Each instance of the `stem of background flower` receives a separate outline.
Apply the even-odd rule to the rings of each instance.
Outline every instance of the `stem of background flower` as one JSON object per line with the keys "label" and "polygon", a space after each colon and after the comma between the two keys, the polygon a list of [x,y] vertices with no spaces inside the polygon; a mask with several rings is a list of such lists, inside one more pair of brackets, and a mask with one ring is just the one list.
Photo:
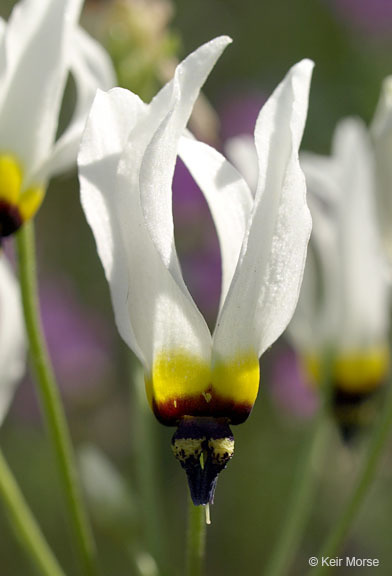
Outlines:
{"label": "stem of background flower", "polygon": [[314,421],[297,467],[289,504],[286,511],[285,522],[279,533],[279,538],[274,548],[269,562],[265,571],[265,576],[282,576],[286,575],[299,545],[308,521],[315,492],[314,462],[316,458],[323,454],[326,441],[326,413],[328,412],[330,400],[332,355],[328,351],[323,359],[320,407]]}
{"label": "stem of background flower", "polygon": [[[318,558],[329,556],[334,557],[342,546],[351,526],[357,515],[370,487],[373,480],[390,432],[392,428],[392,382],[389,382],[387,397],[381,417],[371,439],[367,455],[360,474],[357,480],[350,499],[344,508],[339,520],[334,524],[334,528],[322,547]],[[311,570],[310,575],[315,576],[321,574],[325,571],[326,567],[320,562],[317,568]]]}
{"label": "stem of background flower", "polygon": [[143,369],[139,367],[135,369],[134,360],[130,366],[132,386],[131,394],[132,404],[131,431],[132,437],[136,439],[135,445],[140,501],[140,508],[143,512],[143,522],[144,545],[147,550],[155,560],[161,571],[166,562],[165,553],[167,549],[166,545],[165,526],[162,520],[163,515],[162,508],[162,500],[159,489],[159,470],[157,466],[158,452],[155,424],[160,425],[156,422],[148,405],[146,396]]}
{"label": "stem of background flower", "polygon": [[65,576],[63,572],[47,543],[28,506],[1,451],[0,452],[0,494],[5,505],[16,534],[32,561],[40,572],[45,576]]}
{"label": "stem of background flower", "polygon": [[195,506],[189,495],[188,518],[187,551],[187,568],[186,572],[187,576],[202,576],[203,570],[206,547],[206,522],[204,506]]}
{"label": "stem of background flower", "polygon": [[46,420],[47,427],[53,446],[67,504],[67,508],[76,546],[79,553],[82,571],[84,575],[93,576],[98,574],[98,568],[95,545],[85,509],[82,501],[80,488],[76,468],[75,458],[64,412],[47,349],[40,320],[36,272],[35,243],[33,222],[31,221],[23,225],[16,236],[18,252],[20,282],[25,319],[30,348],[30,354],[36,377],[37,388],[41,404]]}

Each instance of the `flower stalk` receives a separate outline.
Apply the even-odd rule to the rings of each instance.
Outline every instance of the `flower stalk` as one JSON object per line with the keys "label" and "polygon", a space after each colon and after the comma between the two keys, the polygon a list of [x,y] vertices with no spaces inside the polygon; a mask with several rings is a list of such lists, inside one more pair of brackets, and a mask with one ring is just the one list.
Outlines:
{"label": "flower stalk", "polygon": [[136,455],[139,487],[139,496],[141,507],[143,511],[143,527],[144,541],[147,548],[159,565],[166,564],[167,559],[165,555],[166,545],[165,531],[162,520],[163,515],[161,498],[159,496],[159,471],[156,466],[157,456],[157,448],[155,424],[151,414],[147,412],[149,408],[146,401],[143,371],[139,368],[135,369],[133,364],[131,371],[133,375],[132,380],[131,398],[132,406],[131,424],[132,428],[131,432],[133,437],[138,438]]}
{"label": "flower stalk", "polygon": [[[347,503],[341,515],[322,547],[318,557],[335,556],[339,551],[344,542],[366,496],[374,478],[390,433],[392,426],[392,389],[390,382],[383,412],[371,439],[367,455],[360,474],[358,477],[350,499]],[[312,569],[311,574],[314,576],[324,573],[326,567],[320,563],[317,569]]]}
{"label": "flower stalk", "polygon": [[187,570],[186,572],[187,576],[202,576],[206,549],[206,525],[205,506],[195,506],[189,496],[188,519],[187,550]]}
{"label": "flower stalk", "polygon": [[0,449],[0,494],[14,528],[15,532],[23,546],[40,573],[45,576],[66,576],[63,572],[46,541],[19,488]]}
{"label": "flower stalk", "polygon": [[286,574],[299,545],[308,521],[315,492],[314,462],[317,457],[323,454],[325,445],[326,433],[326,415],[330,406],[331,384],[331,374],[333,359],[332,351],[327,351],[323,359],[323,380],[321,384],[321,403],[315,418],[307,441],[301,455],[296,473],[284,524],[279,538],[265,572],[266,576],[281,576]]}
{"label": "flower stalk", "polygon": [[81,492],[77,475],[75,459],[68,427],[45,342],[39,312],[36,267],[34,228],[33,222],[29,221],[16,234],[22,300],[30,349],[30,355],[35,374],[38,393],[42,409],[45,416],[47,427],[52,443],[67,505],[67,509],[76,547],[78,551],[82,570],[86,576],[96,576],[98,572],[95,546],[90,526],[81,496]]}

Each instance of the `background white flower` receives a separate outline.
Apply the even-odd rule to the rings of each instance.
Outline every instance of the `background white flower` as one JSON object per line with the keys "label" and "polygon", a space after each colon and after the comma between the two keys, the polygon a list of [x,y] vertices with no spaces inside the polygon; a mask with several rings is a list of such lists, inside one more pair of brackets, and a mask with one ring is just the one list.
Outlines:
{"label": "background white flower", "polygon": [[388,328],[388,289],[386,269],[381,247],[375,204],[374,166],[371,145],[366,127],[359,119],[352,118],[341,121],[335,131],[331,158],[307,153],[301,154],[301,163],[306,176],[309,192],[309,204],[313,219],[313,228],[308,259],[299,302],[290,330],[295,342],[302,351],[318,353],[331,346],[341,354],[364,351],[385,346]]}
{"label": "background white flower", "polygon": [[[34,215],[42,200],[47,182],[52,175],[68,169],[75,163],[80,138],[89,107],[98,87],[108,88],[114,84],[114,76],[109,59],[104,50],[76,24],[83,0],[21,0],[14,8],[8,22],[0,21],[0,236],[10,234],[24,221]],[[58,123],[63,94],[69,71],[74,76],[77,94],[76,105],[72,119],[62,135],[57,139]]]}
{"label": "background white flower", "polygon": [[21,297],[18,283],[13,274],[11,268],[4,255],[1,255],[0,260],[0,426],[6,415],[16,387],[22,378],[26,368],[26,363],[27,343],[25,335],[24,321],[22,309]]}

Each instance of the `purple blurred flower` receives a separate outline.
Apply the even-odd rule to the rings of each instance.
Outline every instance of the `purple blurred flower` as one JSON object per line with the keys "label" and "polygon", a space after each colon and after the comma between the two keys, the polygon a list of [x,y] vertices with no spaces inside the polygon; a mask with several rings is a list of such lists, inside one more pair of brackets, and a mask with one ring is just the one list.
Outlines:
{"label": "purple blurred flower", "polygon": [[318,397],[317,393],[306,380],[297,354],[290,347],[281,344],[271,360],[270,381],[270,393],[277,405],[295,416],[306,419],[313,417],[318,405]]}
{"label": "purple blurred flower", "polygon": [[324,0],[333,10],[344,21],[367,34],[376,35],[389,33],[392,28],[392,2],[389,0]]}
{"label": "purple blurred flower", "polygon": [[220,253],[217,236],[209,209],[200,190],[182,162],[178,159],[173,182],[173,209],[177,247],[185,281],[193,298],[209,324],[213,326],[218,308],[221,283],[221,270]]}
{"label": "purple blurred flower", "polygon": [[182,226],[185,220],[187,225],[195,219],[202,218],[208,208],[200,190],[182,161],[178,157],[173,180],[173,211],[176,222],[176,228],[178,220],[178,225]]}
{"label": "purple blurred flower", "polygon": [[223,141],[241,134],[249,134],[253,135],[256,121],[259,113],[263,105],[266,100],[266,96],[261,92],[237,92],[237,94],[231,95],[224,100],[220,107],[219,115],[221,122],[221,134]]}
{"label": "purple blurred flower", "polygon": [[[66,401],[71,402],[80,402],[89,398],[101,385],[110,380],[112,348],[112,340],[110,332],[101,318],[81,304],[71,286],[66,283],[55,282],[43,283],[40,296],[43,327],[48,344],[49,353],[53,364],[59,386]],[[36,417],[37,411],[34,388],[30,378],[26,378],[18,392],[15,403],[16,412],[26,417]]]}
{"label": "purple blurred flower", "polygon": [[110,337],[102,319],[86,309],[78,300],[70,286],[62,285],[60,289],[58,285],[48,283],[44,286],[41,293],[43,326],[48,343],[49,351],[61,385],[68,391],[77,394],[87,387],[93,386],[108,374],[110,362]]}

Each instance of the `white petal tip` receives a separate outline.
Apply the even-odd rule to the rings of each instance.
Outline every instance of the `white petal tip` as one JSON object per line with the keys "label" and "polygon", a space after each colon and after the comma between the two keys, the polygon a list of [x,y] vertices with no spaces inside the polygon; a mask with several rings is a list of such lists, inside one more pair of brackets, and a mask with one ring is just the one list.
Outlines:
{"label": "white petal tip", "polygon": [[226,35],[222,35],[211,41],[214,41],[221,42],[225,45],[231,44],[233,41],[233,40],[230,36]]}
{"label": "white petal tip", "polygon": [[222,35],[222,36],[217,37],[206,44],[213,45],[214,45],[222,50],[224,50],[227,46],[233,42],[232,38],[226,35]]}
{"label": "white petal tip", "polygon": [[310,59],[306,58],[300,61],[292,67],[292,71],[296,73],[304,74],[309,75],[311,74],[315,65],[314,61]]}

